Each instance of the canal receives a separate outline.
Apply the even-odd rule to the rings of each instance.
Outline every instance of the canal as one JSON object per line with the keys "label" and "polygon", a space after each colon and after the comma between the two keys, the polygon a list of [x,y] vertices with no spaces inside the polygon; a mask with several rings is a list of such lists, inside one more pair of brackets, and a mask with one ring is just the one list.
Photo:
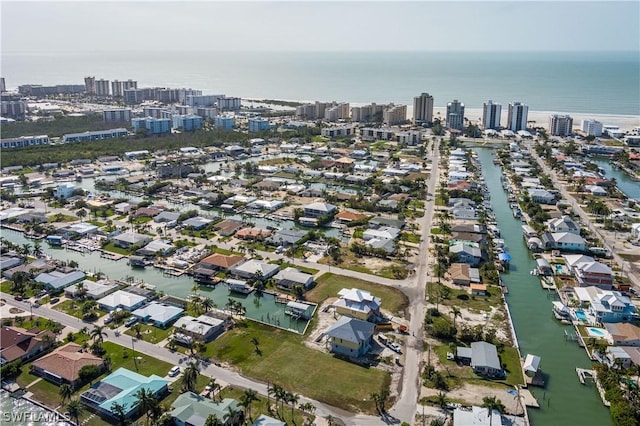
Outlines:
{"label": "canal", "polygon": [[615,178],[617,187],[628,197],[635,199],[640,199],[640,183],[631,179],[628,174],[623,171],[623,170],[613,166],[607,158],[601,157],[593,158],[590,160],[598,165],[601,169],[605,171],[605,177],[608,179]]}
{"label": "canal", "polygon": [[580,385],[575,368],[590,368],[591,363],[583,349],[578,346],[576,342],[564,341],[564,331],[573,331],[572,327],[562,324],[555,319],[552,313],[552,301],[541,287],[539,278],[529,274],[535,267],[535,263],[526,246],[522,234],[522,222],[513,218],[506,194],[503,190],[500,182],[501,170],[492,163],[494,150],[486,148],[477,148],[485,182],[491,194],[491,203],[496,216],[496,220],[507,249],[512,258],[510,272],[502,275],[502,279],[509,289],[509,293],[506,297],[511,313],[522,356],[533,354],[542,357],[541,368],[545,374],[546,388],[530,388],[540,405],[540,409],[528,409],[532,425],[554,426],[569,425],[594,426],[604,426],[612,424],[608,409],[603,405],[594,386]]}

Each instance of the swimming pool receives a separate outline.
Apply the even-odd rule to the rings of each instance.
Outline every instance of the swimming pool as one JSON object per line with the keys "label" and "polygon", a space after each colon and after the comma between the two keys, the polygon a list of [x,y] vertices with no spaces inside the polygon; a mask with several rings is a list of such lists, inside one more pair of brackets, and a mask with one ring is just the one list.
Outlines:
{"label": "swimming pool", "polygon": [[586,330],[591,337],[595,337],[600,338],[605,337],[605,330],[591,327],[588,327]]}
{"label": "swimming pool", "polygon": [[583,310],[579,309],[581,310],[575,310],[575,315],[578,320],[585,321],[587,320],[587,317]]}

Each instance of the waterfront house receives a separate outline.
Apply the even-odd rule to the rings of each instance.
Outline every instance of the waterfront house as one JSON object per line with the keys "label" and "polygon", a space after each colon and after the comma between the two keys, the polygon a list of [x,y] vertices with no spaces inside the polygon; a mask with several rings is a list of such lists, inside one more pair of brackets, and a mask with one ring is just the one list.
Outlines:
{"label": "waterfront house", "polygon": [[184,310],[181,308],[174,306],[156,302],[152,302],[144,306],[137,309],[132,312],[133,316],[137,317],[144,323],[152,322],[155,327],[166,328],[183,314]]}
{"label": "waterfront house", "polygon": [[287,303],[285,310],[285,314],[290,315],[295,318],[302,318],[308,320],[312,318],[315,311],[315,305],[293,301]]}
{"label": "waterfront house", "polygon": [[304,217],[317,218],[322,216],[331,215],[337,210],[336,206],[328,203],[320,202],[315,202],[304,206]]}
{"label": "waterfront house", "polygon": [[77,270],[65,271],[55,270],[50,272],[44,272],[36,276],[34,279],[37,283],[43,284],[45,288],[52,290],[59,290],[82,281],[87,277],[84,272]]}
{"label": "waterfront house", "polygon": [[194,270],[198,268],[204,268],[209,269],[215,271],[227,271],[231,270],[234,266],[245,260],[244,256],[234,255],[227,255],[215,253],[207,257],[206,257],[194,266]]}
{"label": "waterfront house", "polygon": [[504,378],[506,374],[501,365],[497,352],[496,346],[487,342],[481,341],[471,343],[470,348],[462,347],[457,347],[457,358],[462,364],[469,365],[473,368],[474,373],[489,378]]}
{"label": "waterfront house", "polygon": [[449,248],[449,252],[455,255],[458,262],[468,264],[476,268],[480,263],[482,259],[482,253],[480,249],[476,247],[471,247],[464,244],[459,243],[454,245]]}
{"label": "waterfront house", "polygon": [[501,415],[499,411],[494,409],[490,415],[489,409],[476,406],[472,406],[470,410],[466,409],[456,408],[453,413],[453,426],[501,426],[512,423],[503,423]]}
{"label": "waterfront house", "polygon": [[375,229],[368,229],[365,231],[363,233],[362,239],[366,241],[374,239],[395,240],[400,234],[401,230],[396,228],[390,227],[382,227]]}
{"label": "waterfront house", "polygon": [[632,364],[632,357],[626,352],[624,348],[619,347],[615,346],[608,346],[605,352],[603,362],[607,364],[610,368],[619,369],[617,368],[628,369]]}
{"label": "waterfront house", "polygon": [[627,346],[640,347],[640,327],[634,324],[624,322],[620,323],[605,323],[603,327],[607,330],[610,343],[617,346]]}
{"label": "waterfront house", "polygon": [[231,236],[237,231],[242,228],[243,224],[241,221],[231,220],[233,219],[227,219],[214,225],[214,229],[216,229],[221,236]]}
{"label": "waterfront house", "polygon": [[344,356],[355,357],[360,357],[366,355],[371,348],[375,326],[372,323],[354,318],[342,317],[325,332],[331,345],[331,352]]}
{"label": "waterfront house", "polygon": [[266,263],[255,259],[250,259],[243,263],[233,267],[230,271],[233,275],[246,279],[258,278],[263,281],[275,275],[279,270],[278,265]]}
{"label": "waterfront house", "polygon": [[102,298],[97,301],[99,307],[104,310],[110,312],[120,308],[127,311],[132,311],[142,306],[147,301],[147,297],[135,294],[123,290],[119,290]]}
{"label": "waterfront house", "polygon": [[112,240],[115,246],[125,249],[130,249],[142,247],[149,243],[153,239],[149,235],[141,234],[129,231],[112,237]]}
{"label": "waterfront house", "polygon": [[115,419],[116,413],[112,410],[116,403],[124,407],[125,417],[130,418],[136,413],[139,408],[137,401],[136,393],[143,388],[150,392],[154,399],[160,399],[167,393],[169,381],[154,374],[147,377],[124,368],[120,368],[93,385],[86,391],[81,394],[80,398],[81,402],[100,413]]}
{"label": "waterfront house", "polygon": [[22,258],[15,256],[8,256],[0,255],[0,271],[2,271],[16,267],[25,262]]}
{"label": "waterfront house", "polygon": [[20,359],[25,362],[33,358],[53,345],[55,341],[55,334],[49,330],[41,331],[36,327],[28,330],[18,327],[4,326],[0,328],[0,365]]}
{"label": "waterfront house", "polygon": [[300,241],[306,236],[307,232],[303,231],[282,229],[277,231],[270,237],[265,241],[272,245],[277,245],[281,246],[286,247],[292,246]]}
{"label": "waterfront house", "polygon": [[354,288],[349,289],[343,288],[337,294],[341,297],[334,304],[335,311],[339,314],[367,321],[374,321],[380,314],[381,299],[371,294],[370,292]]}
{"label": "waterfront house", "polygon": [[556,204],[555,195],[548,191],[544,189],[539,189],[533,188],[528,190],[528,194],[532,201],[537,203],[544,204],[551,204],[549,205]]}
{"label": "waterfront house", "polygon": [[74,388],[82,384],[79,375],[80,369],[85,366],[92,365],[96,365],[101,371],[104,367],[104,361],[100,358],[83,349],[81,345],[71,342],[69,342],[50,353],[40,358],[32,363],[31,372],[57,385],[68,384]]}
{"label": "waterfront house", "polygon": [[570,233],[580,235],[580,228],[569,216],[565,215],[559,218],[551,219],[547,222],[547,228],[550,233]]}
{"label": "waterfront house", "polygon": [[304,290],[309,289],[313,285],[314,281],[313,275],[304,272],[292,267],[287,267],[277,273],[274,277],[277,286],[286,289],[291,290],[300,285]]}
{"label": "waterfront house", "polygon": [[98,232],[99,228],[95,225],[85,222],[78,222],[80,223],[73,224],[60,229],[59,231],[65,238],[70,239],[74,239],[84,237]]}
{"label": "waterfront house", "polygon": [[268,237],[272,234],[272,231],[258,228],[244,228],[238,231],[237,230],[235,237],[240,239],[249,240],[262,240]]}
{"label": "waterfront house", "polygon": [[349,211],[341,211],[335,215],[335,219],[342,223],[349,223],[366,219],[368,216],[361,214]]}
{"label": "waterfront house", "polygon": [[204,426],[207,422],[208,416],[215,416],[219,421],[221,426],[227,426],[240,424],[241,418],[243,412],[236,400],[230,398],[226,398],[218,402],[192,392],[186,392],[179,395],[175,401],[171,405],[172,410],[170,414],[176,426]]}
{"label": "waterfront house", "polygon": [[76,283],[76,285],[72,285],[65,288],[65,297],[74,298],[81,294],[90,299],[99,299],[117,290],[118,286],[106,280],[101,280],[96,282],[89,280],[84,280],[80,283]]}
{"label": "waterfront house", "polygon": [[598,322],[607,323],[613,323],[626,321],[630,321],[637,317],[636,308],[629,297],[623,295],[617,291],[603,290],[594,286],[589,287],[578,287],[574,288],[574,292],[583,307],[584,307],[595,317]]}
{"label": "waterfront house", "polygon": [[143,256],[167,256],[176,250],[176,247],[167,240],[159,239],[150,242],[142,248],[136,250],[136,254]]}
{"label": "waterfront house", "polygon": [[186,220],[182,222],[182,225],[187,228],[193,230],[201,230],[207,227],[210,223],[214,222],[210,219],[208,219],[198,216],[197,217],[193,217]]}
{"label": "waterfront house", "polygon": [[153,217],[153,221],[156,223],[163,223],[177,221],[180,216],[180,213],[176,212],[164,211],[160,213]]}
{"label": "waterfront house", "polygon": [[207,342],[214,340],[218,335],[222,334],[231,321],[229,317],[227,316],[220,318],[212,316],[212,312],[208,312],[207,314],[200,315],[199,317],[185,316],[179,318],[174,325],[174,329],[185,335]]}
{"label": "waterfront house", "polygon": [[580,287],[596,286],[604,290],[612,290],[614,287],[614,278],[612,270],[608,265],[595,261],[589,262],[582,262],[572,265],[572,270]]}
{"label": "waterfront house", "polygon": [[[262,414],[250,425],[253,426],[286,426],[286,423],[279,420],[263,414]],[[321,129],[324,131],[325,129],[326,128]]]}
{"label": "waterfront house", "polygon": [[565,232],[560,233],[544,233],[542,236],[542,241],[546,249],[555,249],[563,251],[582,252],[586,252],[587,248],[585,239],[576,234]]}

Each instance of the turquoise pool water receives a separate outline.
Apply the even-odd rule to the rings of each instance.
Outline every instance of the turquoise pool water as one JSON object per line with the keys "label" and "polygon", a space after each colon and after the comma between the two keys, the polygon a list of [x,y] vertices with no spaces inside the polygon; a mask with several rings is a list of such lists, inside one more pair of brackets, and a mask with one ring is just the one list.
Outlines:
{"label": "turquoise pool water", "polygon": [[600,329],[596,328],[587,328],[587,330],[590,336],[595,337],[604,337],[605,335],[604,331]]}
{"label": "turquoise pool water", "polygon": [[588,320],[587,319],[587,317],[585,313],[581,310],[575,310],[575,314],[576,318],[582,321]]}

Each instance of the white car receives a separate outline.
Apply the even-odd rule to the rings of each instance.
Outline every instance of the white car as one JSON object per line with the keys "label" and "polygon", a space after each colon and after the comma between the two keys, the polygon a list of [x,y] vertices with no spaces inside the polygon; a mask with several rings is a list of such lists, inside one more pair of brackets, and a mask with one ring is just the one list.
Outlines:
{"label": "white car", "polygon": [[388,343],[388,347],[395,352],[399,354],[403,353],[402,352],[401,348],[398,344],[391,342],[392,343]]}
{"label": "white car", "polygon": [[169,370],[168,375],[170,377],[174,377],[180,374],[180,367],[178,366],[174,366]]}

